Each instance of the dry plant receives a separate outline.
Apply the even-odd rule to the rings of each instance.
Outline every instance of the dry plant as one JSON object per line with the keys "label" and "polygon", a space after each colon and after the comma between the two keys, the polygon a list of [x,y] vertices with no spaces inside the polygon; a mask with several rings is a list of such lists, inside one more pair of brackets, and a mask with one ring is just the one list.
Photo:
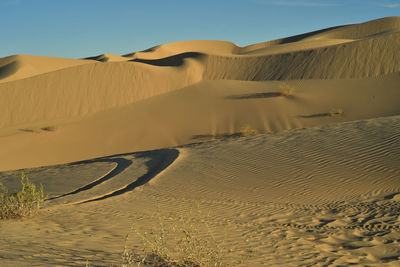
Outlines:
{"label": "dry plant", "polygon": [[[144,232],[139,230],[136,224],[132,224],[130,233],[126,234],[124,250],[122,257],[122,266],[161,266],[165,267],[170,266],[224,266],[223,262],[228,252],[230,252],[223,247],[223,243],[216,240],[208,224],[210,214],[206,215],[200,210],[199,204],[195,207],[186,212],[181,208],[179,213],[171,213],[167,216],[163,216],[159,210],[157,214],[157,229],[152,228]],[[131,233],[135,233],[140,239],[142,244],[136,251],[132,248],[128,248],[128,243]]]}
{"label": "dry plant", "polygon": [[250,125],[246,125],[242,127],[241,128],[239,132],[240,135],[242,136],[246,136],[255,135],[259,133],[256,129],[251,128],[251,126]]}
{"label": "dry plant", "polygon": [[55,126],[45,126],[47,127],[42,127],[41,130],[46,131],[53,132],[51,131],[56,131],[57,129],[57,127]]}
{"label": "dry plant", "polygon": [[340,108],[334,108],[330,110],[329,115],[330,117],[339,116],[343,115],[343,110]]}
{"label": "dry plant", "polygon": [[281,84],[279,88],[280,88],[280,95],[283,96],[287,97],[288,96],[292,95],[294,93],[295,89],[293,86],[291,86],[284,82],[284,83]]}
{"label": "dry plant", "polygon": [[43,191],[43,187],[41,184],[39,189],[37,189],[35,184],[31,183],[26,175],[22,171],[20,178],[21,185],[22,187],[20,191],[13,193],[9,194],[7,189],[0,181],[0,219],[7,219],[18,218],[22,217],[31,216],[37,213],[41,205],[47,196]]}

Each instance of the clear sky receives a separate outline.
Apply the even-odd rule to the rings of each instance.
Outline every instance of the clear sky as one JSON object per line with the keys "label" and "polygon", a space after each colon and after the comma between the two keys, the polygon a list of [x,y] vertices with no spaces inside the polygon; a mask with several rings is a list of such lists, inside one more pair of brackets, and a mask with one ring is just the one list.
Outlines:
{"label": "clear sky", "polygon": [[16,54],[27,54],[74,58],[93,56],[105,53],[110,53],[119,55],[141,50],[164,43],[186,40],[222,40],[231,41],[241,46],[280,38],[333,26],[362,22],[383,17],[400,15],[400,0],[3,0],[0,0],[0,57]]}

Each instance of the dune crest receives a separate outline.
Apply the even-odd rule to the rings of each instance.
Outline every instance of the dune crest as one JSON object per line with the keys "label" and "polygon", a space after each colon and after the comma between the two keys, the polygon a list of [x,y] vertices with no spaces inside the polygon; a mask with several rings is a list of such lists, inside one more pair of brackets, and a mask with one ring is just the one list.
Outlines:
{"label": "dune crest", "polygon": [[15,55],[10,57],[0,58],[0,84],[6,82],[15,81],[50,72],[72,67],[92,63],[89,61],[72,59],[49,57],[40,56],[24,55]]}
{"label": "dune crest", "polygon": [[101,62],[114,62],[127,61],[130,59],[125,57],[111,54],[103,54],[101,55],[92,57],[88,57],[84,59],[91,60],[95,60]]}

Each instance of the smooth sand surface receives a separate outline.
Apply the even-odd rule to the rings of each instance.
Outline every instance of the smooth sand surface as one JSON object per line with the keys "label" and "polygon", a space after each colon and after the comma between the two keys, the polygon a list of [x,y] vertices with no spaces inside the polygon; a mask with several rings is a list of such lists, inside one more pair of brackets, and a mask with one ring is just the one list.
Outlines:
{"label": "smooth sand surface", "polygon": [[[210,214],[210,225],[217,239],[223,240],[232,251],[229,257],[245,266],[346,266],[350,264],[365,266],[398,266],[400,262],[400,53],[400,17],[391,17],[355,25],[347,25],[244,47],[221,41],[189,41],[166,44],[121,56],[105,54],[80,60],[20,55],[0,59],[0,181],[12,191],[17,190],[21,168],[36,183],[42,183],[49,197],[38,216],[21,220],[0,221],[0,266],[85,266],[109,266],[120,262],[125,236],[132,222],[141,230],[152,224],[158,209],[164,212],[189,210],[191,201],[195,201]],[[285,85],[295,88],[288,96],[281,93]],[[132,237],[132,246],[138,246],[137,237]]]}

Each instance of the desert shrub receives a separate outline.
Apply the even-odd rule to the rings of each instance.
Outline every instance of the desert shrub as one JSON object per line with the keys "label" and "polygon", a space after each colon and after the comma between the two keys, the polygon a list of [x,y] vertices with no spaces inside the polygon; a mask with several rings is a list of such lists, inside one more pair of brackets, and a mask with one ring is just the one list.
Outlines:
{"label": "desert shrub", "polygon": [[[224,248],[223,243],[216,240],[207,222],[209,217],[203,214],[198,205],[196,208],[186,212],[171,213],[167,216],[163,216],[159,210],[157,216],[157,229],[151,228],[147,231],[140,231],[135,224],[132,224],[130,233],[126,234],[124,250],[122,256],[122,266],[138,266],[142,265],[147,266],[189,266],[193,267],[202,266],[224,266],[223,262],[226,256],[229,251]],[[132,233],[139,237],[141,244],[137,250],[128,247],[128,241]]]}
{"label": "desert shrub", "polygon": [[41,205],[47,196],[43,191],[43,187],[44,186],[40,185],[39,190],[36,185],[30,182],[28,177],[22,172],[20,178],[21,185],[22,187],[20,191],[13,193],[9,194],[7,188],[0,182],[0,219],[5,219],[18,218],[27,216],[31,216],[37,213]]}
{"label": "desert shrub", "polygon": [[280,86],[280,92],[281,96],[289,96],[293,94],[295,90],[293,86],[291,86],[284,82]]}
{"label": "desert shrub", "polygon": [[343,115],[343,110],[340,108],[334,108],[330,110],[329,115],[329,116],[333,117],[335,116],[339,116]]}
{"label": "desert shrub", "polygon": [[45,126],[47,127],[42,127],[41,130],[46,131],[53,132],[51,131],[56,131],[57,129],[57,127],[55,126]]}
{"label": "desert shrub", "polygon": [[247,136],[254,135],[258,134],[258,132],[255,128],[254,130],[250,125],[246,125],[242,127],[241,126],[239,133],[242,136]]}

